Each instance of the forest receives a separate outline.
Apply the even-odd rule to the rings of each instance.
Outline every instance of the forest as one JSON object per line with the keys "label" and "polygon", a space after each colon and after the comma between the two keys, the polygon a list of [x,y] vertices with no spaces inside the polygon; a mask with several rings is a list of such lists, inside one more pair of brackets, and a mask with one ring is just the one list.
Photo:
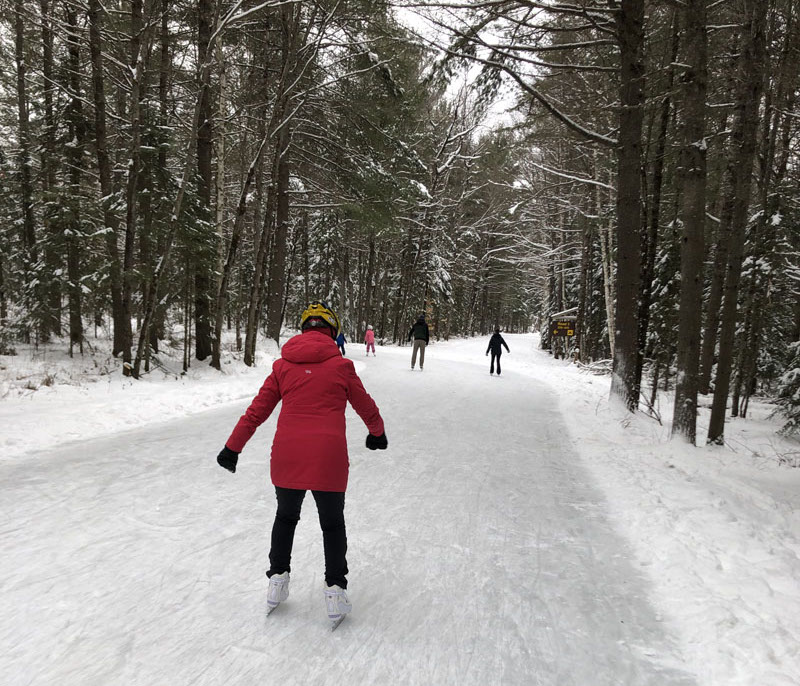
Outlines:
{"label": "forest", "polygon": [[[368,324],[384,344],[403,342],[413,318],[425,312],[435,339],[509,331],[540,330],[542,346],[584,365],[609,364],[612,398],[632,411],[652,409],[657,389],[674,390],[673,436],[696,444],[698,402],[703,395],[712,409],[707,442],[723,443],[726,415],[746,417],[751,396],[772,397],[785,417],[784,432],[800,430],[800,109],[800,7],[795,0],[501,0],[405,2],[382,0],[0,0],[0,355],[12,355],[20,345],[65,345],[73,355],[90,354],[89,340],[109,339],[121,374],[140,379],[167,345],[182,351],[184,365],[204,363],[219,369],[225,344],[253,366],[258,340],[278,339],[311,299],[325,300],[338,312],[349,339],[360,341]],[[575,312],[575,335],[566,347],[548,335],[553,314]]]}

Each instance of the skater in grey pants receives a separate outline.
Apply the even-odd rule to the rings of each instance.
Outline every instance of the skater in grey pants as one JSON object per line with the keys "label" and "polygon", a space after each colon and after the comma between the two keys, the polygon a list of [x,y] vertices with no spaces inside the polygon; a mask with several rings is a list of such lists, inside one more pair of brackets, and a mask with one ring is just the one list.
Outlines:
{"label": "skater in grey pants", "polygon": [[411,341],[413,336],[413,342],[411,366],[412,370],[414,369],[418,351],[420,356],[420,371],[424,366],[425,349],[429,341],[429,328],[425,321],[424,314],[421,314],[415,323],[411,328],[408,335],[408,340]]}

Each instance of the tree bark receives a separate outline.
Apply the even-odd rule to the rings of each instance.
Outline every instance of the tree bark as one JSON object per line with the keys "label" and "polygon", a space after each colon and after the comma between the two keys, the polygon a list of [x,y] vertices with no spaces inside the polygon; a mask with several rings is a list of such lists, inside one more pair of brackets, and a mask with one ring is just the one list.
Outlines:
{"label": "tree bark", "polygon": [[618,172],[617,201],[617,287],[615,351],[613,365],[611,395],[622,401],[627,409],[632,412],[638,408],[636,373],[640,352],[638,348],[638,303],[640,291],[642,210],[641,189],[641,145],[644,93],[644,0],[622,0],[618,20],[618,37],[620,45],[620,97],[619,136],[617,150]]}
{"label": "tree bark", "polygon": [[721,240],[726,240],[729,246],[720,330],[718,364],[708,436],[709,443],[724,444],[724,425],[730,380],[737,313],[737,302],[748,208],[751,190],[751,182],[766,54],[766,37],[765,22],[768,3],[761,0],[745,0],[744,5],[746,13],[740,48],[735,118],[731,138],[731,151],[726,175],[727,181],[721,221]]}
{"label": "tree bark", "polygon": [[578,309],[576,322],[579,357],[580,362],[585,363],[587,359],[587,346],[588,336],[587,325],[588,319],[587,315],[591,274],[591,261],[592,226],[591,221],[584,219],[581,234],[580,282],[579,286]]}
{"label": "tree bark", "polygon": [[[711,386],[711,380],[716,351],[723,291],[725,282],[725,274],[729,247],[720,223],[716,229],[716,237],[713,253],[713,260],[710,283],[706,300],[700,361],[699,380],[699,392],[704,395],[709,393]],[[708,196],[714,216],[721,216],[724,202],[725,162],[727,155],[722,149],[714,159],[714,168],[708,178],[710,184]],[[716,124],[716,136],[721,137],[730,129],[728,109],[722,109]],[[729,76],[726,94],[731,101],[735,97],[735,69],[730,69],[734,74]],[[731,43],[729,47],[730,53],[737,53],[737,40]]]}
{"label": "tree bark", "polygon": [[[153,273],[152,283],[142,308],[143,313],[136,358],[133,365],[133,377],[139,378],[141,363],[147,347],[147,342],[157,305],[162,282],[167,268],[182,212],[185,195],[194,161],[194,150],[192,146],[186,155],[182,175],[167,223],[161,257]],[[188,140],[195,140],[199,125],[200,109],[198,95]],[[210,88],[210,68],[204,67],[200,81],[202,90]],[[188,314],[185,322],[186,340],[188,342],[191,318]],[[190,302],[185,305],[185,312],[189,312],[191,308]],[[189,367],[188,358],[185,358],[184,370]],[[187,299],[190,285],[187,279]],[[187,263],[186,272],[190,271]]]}
{"label": "tree bark", "polygon": [[[20,201],[22,213],[21,232],[21,240],[24,250],[24,270],[26,281],[36,278],[34,274],[38,257],[38,252],[35,219],[33,209],[33,190],[30,131],[26,71],[26,43],[24,18],[25,4],[23,0],[15,0],[15,46],[19,152],[18,157],[18,166],[20,182]],[[35,325],[38,331],[42,330],[41,314],[34,311]],[[38,304],[34,301],[34,307]],[[41,303],[41,298],[37,298]]]}
{"label": "tree bark", "polygon": [[144,25],[143,8],[143,0],[131,0],[131,34],[129,44],[129,63],[131,82],[129,117],[131,136],[129,151],[126,191],[126,223],[123,260],[123,281],[122,304],[124,320],[123,325],[123,374],[129,377],[133,371],[132,358],[133,337],[131,320],[133,313],[133,294],[136,287],[135,252],[138,215],[138,201],[139,179],[141,168],[141,103],[144,87],[146,56],[149,51],[149,31],[142,31]]}
{"label": "tree bark", "polygon": [[125,315],[123,311],[122,296],[122,269],[117,242],[117,237],[119,230],[119,220],[114,211],[114,188],[108,146],[105,80],[102,51],[103,43],[101,31],[102,11],[100,0],[89,0],[89,43],[91,55],[95,120],[95,149],[97,158],[99,182],[101,191],[104,226],[104,237],[109,258],[110,270],[109,284],[112,305],[113,337],[112,349],[114,356],[121,354],[123,349]]}
{"label": "tree bark", "polygon": [[[358,324],[365,327],[371,323],[373,305],[376,255],[375,234],[374,228],[370,227],[369,232],[369,251],[367,263],[366,277],[364,284],[364,298],[363,321]],[[360,333],[365,333],[365,329],[359,332]]]}
{"label": "tree bark", "polygon": [[638,343],[640,352],[637,367],[637,386],[640,390],[644,356],[647,346],[652,298],[652,289],[655,272],[655,262],[658,244],[661,209],[661,200],[664,178],[667,139],[671,117],[672,99],[675,71],[670,65],[676,63],[680,39],[680,33],[677,13],[673,12],[672,29],[672,39],[669,53],[667,57],[667,77],[666,92],[661,103],[652,174],[652,195],[646,221],[646,238],[643,242],[642,250],[643,262],[639,311],[639,338]]}
{"label": "tree bark", "polygon": [[255,362],[255,354],[259,320],[259,313],[261,305],[264,277],[272,234],[275,200],[276,193],[274,188],[277,177],[277,152],[273,157],[271,176],[273,182],[269,184],[260,236],[257,244],[254,268],[253,281],[251,285],[247,316],[244,362],[248,366],[253,366]]}
{"label": "tree bark", "polygon": [[[759,164],[758,189],[760,211],[750,238],[751,250],[750,260],[752,267],[746,295],[744,325],[740,343],[732,402],[732,416],[746,416],[749,397],[756,384],[761,336],[773,286],[773,276],[780,235],[776,227],[771,226],[772,217],[785,215],[784,196],[778,189],[782,188],[787,169],[791,132],[794,128],[788,115],[793,109],[798,73],[793,57],[798,42],[795,6],[790,4],[782,29],[784,33],[781,53],[775,65],[769,67],[770,73],[777,73],[774,85],[766,93],[758,159]],[[775,35],[777,18],[773,13],[769,36]],[[776,41],[768,36],[768,44]],[[782,151],[778,154],[779,140]]]}
{"label": "tree bark", "polygon": [[227,294],[239,244],[244,225],[247,207],[247,201],[254,178],[261,165],[261,161],[268,139],[264,136],[255,158],[249,166],[248,173],[240,195],[230,242],[228,246],[225,262],[222,269],[216,301],[214,335],[212,358],[212,366],[217,369],[221,369],[221,338],[224,319],[227,303]]}
{"label": "tree bark", "polygon": [[707,145],[705,137],[707,78],[706,0],[689,0],[685,8],[685,51],[683,63],[688,65],[681,77],[683,100],[683,135],[681,155],[683,181],[681,215],[682,226],[681,249],[681,281],[678,322],[677,357],[676,362],[677,374],[672,431],[672,436],[680,436],[693,446],[696,442],[697,400],[701,326],[706,198],[706,153]]}
{"label": "tree bark", "polygon": [[[8,304],[5,287],[5,281],[3,255],[2,251],[0,251],[0,331],[4,330],[7,324],[8,312]],[[0,354],[7,354],[4,340],[2,336],[0,336]]]}
{"label": "tree bark", "polygon": [[53,35],[52,24],[52,7],[49,0],[40,0],[42,40],[42,66],[44,113],[44,126],[42,148],[43,153],[40,157],[43,202],[42,223],[46,240],[43,251],[47,274],[46,278],[47,300],[41,304],[44,309],[42,320],[42,339],[47,340],[51,332],[58,336],[61,336],[61,285],[58,278],[52,277],[61,266],[59,245],[62,237],[58,234],[59,229],[53,220],[56,189],[56,128],[53,103],[54,83]]}
{"label": "tree bark", "polygon": [[[201,239],[195,244],[194,285],[195,305],[194,309],[195,323],[195,355],[198,360],[205,360],[213,351],[210,312],[210,296],[212,280],[210,275],[214,262],[212,256],[216,251],[214,245],[214,233],[211,229],[212,205],[211,201],[213,180],[212,167],[213,141],[211,88],[200,88],[200,114],[197,135],[197,153],[198,193],[202,212]],[[198,0],[198,82],[204,65],[212,59],[210,42],[212,33],[213,15],[213,0]]]}
{"label": "tree bark", "polygon": [[279,343],[282,320],[282,307],[286,276],[286,267],[289,209],[289,180],[290,176],[289,149],[291,136],[288,122],[285,122],[278,135],[276,153],[278,159],[277,164],[275,224],[273,250],[267,293],[267,336]]}
{"label": "tree bark", "polygon": [[83,352],[82,298],[80,260],[81,241],[83,237],[81,211],[81,187],[82,165],[85,137],[85,126],[82,103],[80,71],[80,39],[77,19],[75,10],[68,6],[66,10],[69,75],[69,85],[71,96],[68,112],[70,139],[70,143],[67,148],[67,160],[69,167],[69,195],[64,200],[64,206],[70,208],[69,216],[71,220],[65,228],[67,252],[70,351],[71,356],[75,345]]}

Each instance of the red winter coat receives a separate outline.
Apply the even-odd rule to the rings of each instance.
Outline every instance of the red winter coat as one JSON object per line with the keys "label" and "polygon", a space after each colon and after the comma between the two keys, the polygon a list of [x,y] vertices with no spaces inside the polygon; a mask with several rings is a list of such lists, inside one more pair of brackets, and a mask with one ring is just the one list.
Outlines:
{"label": "red winter coat", "polygon": [[368,344],[374,344],[374,338],[375,338],[373,330],[368,329],[365,333],[365,343]]}
{"label": "red winter coat", "polygon": [[377,406],[364,388],[351,361],[341,355],[335,341],[328,335],[320,331],[310,330],[290,339],[282,348],[282,357],[273,363],[273,370],[226,442],[229,449],[239,453],[258,427],[268,418],[279,401],[283,401],[272,446],[271,461],[271,476],[273,485],[286,488],[342,492],[346,490],[349,467],[345,429],[345,408],[348,400],[374,436],[384,434],[384,425]]}

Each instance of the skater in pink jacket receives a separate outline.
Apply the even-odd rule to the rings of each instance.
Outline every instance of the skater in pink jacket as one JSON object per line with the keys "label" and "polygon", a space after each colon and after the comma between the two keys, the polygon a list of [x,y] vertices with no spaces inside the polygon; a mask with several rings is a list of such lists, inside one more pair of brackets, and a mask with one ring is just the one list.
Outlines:
{"label": "skater in pink jacket", "polygon": [[366,354],[368,356],[371,347],[374,356],[376,356],[375,351],[374,339],[375,339],[374,331],[372,325],[368,325],[367,330],[365,334]]}

